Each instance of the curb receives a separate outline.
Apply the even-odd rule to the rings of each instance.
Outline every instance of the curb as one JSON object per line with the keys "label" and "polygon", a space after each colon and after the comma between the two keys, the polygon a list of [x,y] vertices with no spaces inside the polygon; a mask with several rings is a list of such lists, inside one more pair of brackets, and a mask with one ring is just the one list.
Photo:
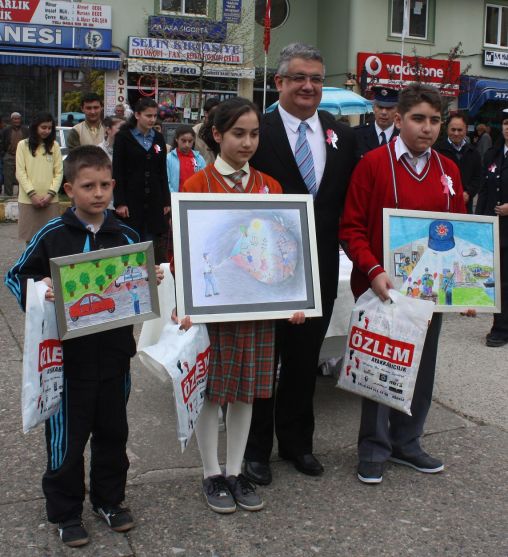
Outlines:
{"label": "curb", "polygon": [[[5,197],[0,200],[0,222],[18,222],[18,205],[17,198],[13,197]],[[67,208],[71,206],[71,201],[60,201],[59,204],[60,214],[63,214]]]}

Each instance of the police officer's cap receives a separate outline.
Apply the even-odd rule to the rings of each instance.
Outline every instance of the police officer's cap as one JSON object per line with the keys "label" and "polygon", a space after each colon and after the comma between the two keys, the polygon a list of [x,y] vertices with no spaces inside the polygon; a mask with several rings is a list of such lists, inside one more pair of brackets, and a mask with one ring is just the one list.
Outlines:
{"label": "police officer's cap", "polygon": [[387,108],[391,108],[397,105],[398,101],[398,91],[396,90],[385,87],[373,87],[372,90],[374,93],[374,103],[381,107]]}

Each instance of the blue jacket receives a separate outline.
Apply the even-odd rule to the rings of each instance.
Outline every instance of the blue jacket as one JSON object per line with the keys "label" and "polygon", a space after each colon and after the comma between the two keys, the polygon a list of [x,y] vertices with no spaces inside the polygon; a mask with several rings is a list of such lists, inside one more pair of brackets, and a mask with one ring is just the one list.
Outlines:
{"label": "blue jacket", "polygon": [[[176,147],[167,155],[167,172],[170,192],[179,192],[180,164]],[[206,167],[206,162],[200,153],[196,150],[192,150],[196,162],[195,171],[196,173]]]}

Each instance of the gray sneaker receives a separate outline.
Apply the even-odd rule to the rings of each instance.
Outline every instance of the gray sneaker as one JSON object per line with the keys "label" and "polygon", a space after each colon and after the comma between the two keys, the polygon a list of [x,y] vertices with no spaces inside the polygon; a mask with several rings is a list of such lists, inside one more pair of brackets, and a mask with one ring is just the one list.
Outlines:
{"label": "gray sneaker", "polygon": [[236,508],[236,504],[225,477],[221,475],[217,475],[203,479],[203,492],[208,506],[217,513],[226,514],[235,512]]}
{"label": "gray sneaker", "polygon": [[262,509],[264,505],[263,501],[257,493],[255,487],[242,473],[237,476],[230,476],[226,478],[227,483],[237,505],[243,509],[249,511],[257,511]]}

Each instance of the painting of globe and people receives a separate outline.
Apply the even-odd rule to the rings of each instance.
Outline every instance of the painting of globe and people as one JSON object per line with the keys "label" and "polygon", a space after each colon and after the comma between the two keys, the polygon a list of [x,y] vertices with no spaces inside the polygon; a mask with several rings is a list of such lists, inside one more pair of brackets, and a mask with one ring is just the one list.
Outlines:
{"label": "painting of globe and people", "polygon": [[[233,201],[222,203],[223,199],[231,196],[220,194],[221,203],[196,206],[197,200],[178,211],[173,207],[174,230],[176,211],[179,225],[182,252],[181,265],[177,263],[179,250],[175,248],[175,269],[177,273],[177,302],[180,289],[180,303],[185,303],[185,313],[190,315],[205,314],[204,320],[210,320],[210,314],[218,314],[212,320],[230,320],[227,314],[235,314],[234,320],[246,320],[258,318],[250,313],[284,311],[290,316],[294,311],[316,311],[316,299],[313,279],[317,278],[317,265],[313,269],[312,260],[315,255],[315,239],[311,240],[309,235],[307,195],[302,203],[294,199],[292,204],[272,200],[275,196],[266,196],[270,201],[260,201],[260,195],[239,196],[232,194]],[[182,266],[182,277],[187,277],[182,288],[178,288],[178,270]],[[193,197],[211,194],[186,194]],[[246,197],[255,199],[247,202]],[[311,241],[314,247],[311,251]]]}
{"label": "painting of globe and people", "polygon": [[434,301],[437,311],[462,311],[469,309],[486,312],[497,312],[500,308],[498,226],[497,217],[384,209],[384,265],[392,280],[396,289],[408,296]]}
{"label": "painting of globe and people", "polygon": [[54,285],[59,332],[61,339],[66,339],[145,320],[155,316],[154,309],[153,286],[155,280],[153,250],[151,242],[100,250],[51,260],[52,278]]}

